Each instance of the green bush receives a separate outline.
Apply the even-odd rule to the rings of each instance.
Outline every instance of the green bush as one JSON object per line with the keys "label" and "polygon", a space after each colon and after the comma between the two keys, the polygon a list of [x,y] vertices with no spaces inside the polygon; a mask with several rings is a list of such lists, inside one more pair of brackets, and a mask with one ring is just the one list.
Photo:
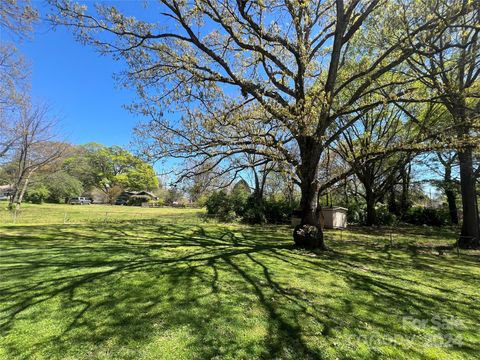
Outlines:
{"label": "green bush", "polygon": [[130,196],[127,202],[127,205],[130,206],[141,206],[141,204],[145,202],[149,202],[151,199],[149,196],[145,195],[134,195]]}
{"label": "green bush", "polygon": [[383,204],[379,204],[375,209],[376,209],[376,225],[393,225],[396,221],[397,219],[395,215],[390,212],[387,205]]}
{"label": "green bush", "polygon": [[65,202],[66,199],[81,196],[83,192],[83,188],[82,184],[79,180],[65,172],[61,171],[47,175],[42,181],[42,182],[49,191],[49,195],[47,200],[50,202],[57,203]]}
{"label": "green bush", "polygon": [[416,225],[441,226],[448,225],[450,222],[449,212],[445,209],[437,209],[418,207],[413,207],[406,213],[403,219],[405,222]]}
{"label": "green bush", "polygon": [[251,196],[246,200],[246,206],[243,207],[242,211],[236,213],[241,217],[242,221],[251,224],[262,224],[267,222],[266,214],[265,203],[259,203],[255,197]]}
{"label": "green bush", "polygon": [[219,191],[217,192],[213,192],[210,196],[205,203],[206,208],[209,215],[217,215],[221,212],[227,210],[227,211],[232,210],[230,200],[229,202],[228,194],[224,191]]}
{"label": "green bush", "polygon": [[234,199],[223,190],[216,192],[212,193],[210,197],[207,199],[206,204],[207,212],[209,215],[213,215],[217,216],[220,221],[229,222],[233,221],[237,218],[237,214],[234,208],[240,209],[241,205],[238,200],[239,199]]}
{"label": "green bush", "polygon": [[25,196],[25,200],[35,204],[40,204],[44,202],[50,195],[49,189],[42,184],[37,185],[37,186],[30,188],[27,192]]}
{"label": "green bush", "polygon": [[365,222],[365,215],[366,209],[361,205],[357,203],[353,204],[350,204],[345,206],[347,209],[347,222],[350,224],[360,224]]}
{"label": "green bush", "polygon": [[291,215],[297,204],[293,204],[281,199],[265,199],[260,203],[253,195],[245,197],[245,193],[233,192],[228,195],[225,191],[213,192],[205,203],[208,214],[217,216],[222,221],[232,221],[238,218],[244,222],[251,224],[278,223],[286,223],[290,221]]}
{"label": "green bush", "polygon": [[298,206],[300,204],[289,202],[283,199],[278,200],[274,199],[266,199],[264,206],[265,215],[267,222],[272,223],[289,223],[293,212]]}

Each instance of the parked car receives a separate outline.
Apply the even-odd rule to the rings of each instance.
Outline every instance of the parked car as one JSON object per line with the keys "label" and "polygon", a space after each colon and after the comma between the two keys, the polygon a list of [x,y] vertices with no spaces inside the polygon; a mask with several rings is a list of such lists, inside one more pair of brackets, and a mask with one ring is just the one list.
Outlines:
{"label": "parked car", "polygon": [[77,198],[72,198],[69,200],[69,204],[76,205],[74,204],[83,205],[89,205],[93,202],[89,199],[84,197],[75,197]]}

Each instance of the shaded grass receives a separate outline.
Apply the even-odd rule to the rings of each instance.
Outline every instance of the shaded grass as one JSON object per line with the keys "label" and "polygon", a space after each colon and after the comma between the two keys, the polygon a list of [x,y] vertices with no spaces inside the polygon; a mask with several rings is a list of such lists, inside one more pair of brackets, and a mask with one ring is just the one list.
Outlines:
{"label": "shaded grass", "polygon": [[160,222],[139,220],[104,224],[0,226],[0,357],[6,359],[22,358],[75,359],[248,359],[256,358],[311,359],[359,358],[366,359],[474,359],[480,350],[479,254],[474,252],[456,254],[455,249],[438,251],[453,242],[455,235],[422,236],[423,229],[411,228],[409,233],[394,232],[392,247],[387,233],[357,229],[353,232],[327,231],[328,252],[317,254],[296,249],[291,246],[290,229],[282,227],[200,224],[165,224]]}

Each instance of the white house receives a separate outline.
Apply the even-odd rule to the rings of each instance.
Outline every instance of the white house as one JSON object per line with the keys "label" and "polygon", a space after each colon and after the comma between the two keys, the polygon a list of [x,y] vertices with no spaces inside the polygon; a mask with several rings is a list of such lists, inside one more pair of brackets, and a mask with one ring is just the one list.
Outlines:
{"label": "white house", "polygon": [[13,186],[9,185],[0,185],[0,200],[8,200],[13,194],[13,190],[14,192]]}

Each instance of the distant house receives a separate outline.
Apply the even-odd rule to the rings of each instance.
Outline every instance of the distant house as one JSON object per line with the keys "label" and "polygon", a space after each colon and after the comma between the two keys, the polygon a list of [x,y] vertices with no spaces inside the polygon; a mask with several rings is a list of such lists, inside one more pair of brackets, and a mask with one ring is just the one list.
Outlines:
{"label": "distant house", "polygon": [[8,200],[13,195],[14,189],[12,185],[0,185],[0,200]]}
{"label": "distant house", "polygon": [[150,198],[150,200],[158,200],[158,197],[152,193],[147,191],[123,191],[117,198],[115,204],[118,205],[126,205],[132,196],[145,196]]}

